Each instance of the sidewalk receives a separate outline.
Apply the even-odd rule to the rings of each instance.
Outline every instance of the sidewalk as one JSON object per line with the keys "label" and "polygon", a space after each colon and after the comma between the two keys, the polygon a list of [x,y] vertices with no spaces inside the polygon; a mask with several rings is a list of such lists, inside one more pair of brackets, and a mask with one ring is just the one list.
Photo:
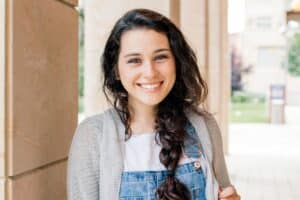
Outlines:
{"label": "sidewalk", "polygon": [[[300,125],[296,124],[296,120],[291,123],[290,122],[285,125],[253,124],[234,124],[230,125],[229,142],[229,156],[226,158],[231,178],[233,183],[237,188],[243,200],[296,200],[300,199],[300,189],[296,188],[300,186]],[[291,117],[294,119],[300,120],[300,118]]]}

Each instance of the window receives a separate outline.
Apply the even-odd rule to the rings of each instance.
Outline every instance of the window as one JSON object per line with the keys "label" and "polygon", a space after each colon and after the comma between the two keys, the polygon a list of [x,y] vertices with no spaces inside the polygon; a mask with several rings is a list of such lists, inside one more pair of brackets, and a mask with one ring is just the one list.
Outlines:
{"label": "window", "polygon": [[258,17],[256,20],[256,27],[259,29],[270,29],[272,26],[272,21],[271,17],[263,16],[265,17]]}

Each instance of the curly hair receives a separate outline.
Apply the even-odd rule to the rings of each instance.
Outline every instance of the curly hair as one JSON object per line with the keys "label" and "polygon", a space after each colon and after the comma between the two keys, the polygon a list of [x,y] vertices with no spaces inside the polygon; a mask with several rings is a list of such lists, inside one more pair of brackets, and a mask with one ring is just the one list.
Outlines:
{"label": "curly hair", "polygon": [[180,30],[166,17],[154,11],[146,9],[133,9],[124,14],[116,23],[113,28],[105,45],[101,60],[101,64],[104,77],[103,91],[108,101],[116,110],[125,126],[125,130],[126,140],[130,139],[132,132],[130,128],[131,117],[129,112],[128,103],[128,94],[121,82],[117,77],[117,66],[120,49],[120,42],[122,34],[127,31],[142,28],[156,31],[167,36],[171,49],[175,59],[176,71],[176,79],[173,87],[169,93],[157,106],[157,110],[155,118],[156,144],[159,141],[162,147],[159,157],[160,161],[166,168],[169,172],[165,181],[160,185],[156,191],[156,199],[163,200],[174,200],[191,199],[191,194],[185,185],[176,178],[175,174],[175,170],[179,162],[186,133],[184,128],[188,120],[184,110],[190,109],[201,115],[203,111],[199,111],[198,106],[202,104],[207,97],[208,91],[207,86],[200,74],[195,53],[186,41]]}

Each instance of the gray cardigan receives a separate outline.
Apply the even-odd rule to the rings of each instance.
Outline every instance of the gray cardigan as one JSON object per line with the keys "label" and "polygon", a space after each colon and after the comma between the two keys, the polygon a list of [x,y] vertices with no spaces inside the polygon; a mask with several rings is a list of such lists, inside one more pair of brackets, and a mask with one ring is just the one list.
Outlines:
{"label": "gray cardigan", "polygon": [[[123,160],[125,129],[115,109],[111,108],[99,114],[87,118],[79,124],[75,132],[70,149],[67,170],[67,192],[68,200],[118,200],[120,180],[123,169]],[[205,156],[201,163],[207,163],[206,174],[212,179],[207,179],[206,196],[208,200],[212,200],[217,199],[217,193],[218,187],[226,187],[231,185],[228,174],[224,158],[222,147],[222,141],[219,128],[213,116],[208,114],[204,116],[200,116],[191,111],[186,113],[189,120],[196,130],[201,142],[201,146]]]}

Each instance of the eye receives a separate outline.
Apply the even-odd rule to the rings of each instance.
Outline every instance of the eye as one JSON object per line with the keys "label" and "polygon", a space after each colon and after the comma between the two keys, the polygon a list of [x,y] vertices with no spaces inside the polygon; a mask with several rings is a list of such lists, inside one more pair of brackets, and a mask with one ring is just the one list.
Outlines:
{"label": "eye", "polygon": [[160,60],[158,61],[166,59],[169,57],[166,55],[159,55],[155,57],[155,60]]}
{"label": "eye", "polygon": [[138,58],[134,58],[127,61],[128,64],[133,63],[134,64],[142,62],[140,61],[142,60]]}

